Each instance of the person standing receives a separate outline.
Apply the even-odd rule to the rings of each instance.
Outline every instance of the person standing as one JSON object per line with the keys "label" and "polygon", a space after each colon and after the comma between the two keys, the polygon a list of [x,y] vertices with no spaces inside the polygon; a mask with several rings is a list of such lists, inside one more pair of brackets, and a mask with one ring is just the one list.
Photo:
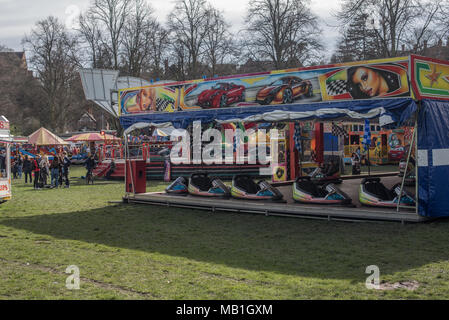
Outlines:
{"label": "person standing", "polygon": [[28,176],[29,178],[29,182],[32,183],[32,162],[33,161],[29,160],[28,155],[25,155],[25,158],[23,162],[23,171],[25,175],[25,183],[28,183]]}
{"label": "person standing", "polygon": [[39,185],[40,173],[40,162],[41,160],[40,155],[38,155],[31,161],[33,161],[32,165],[32,169],[34,173],[34,189],[40,189]]}
{"label": "person standing", "polygon": [[356,150],[356,152],[355,152],[359,159],[360,161],[362,159],[361,154],[361,150],[359,146]]}
{"label": "person standing", "polygon": [[59,160],[59,170],[58,177],[59,187],[62,188],[63,184],[63,156],[61,152],[58,156]]}
{"label": "person standing", "polygon": [[6,160],[5,151],[3,150],[1,150],[0,155],[0,170],[6,170],[6,162],[5,158]]}
{"label": "person standing", "polygon": [[17,179],[17,175],[18,165],[17,157],[14,157],[11,163],[11,169],[13,177],[13,179]]}
{"label": "person standing", "polygon": [[112,174],[115,172],[116,166],[114,159],[111,160],[110,168],[106,174],[105,176],[106,180],[110,180]]}
{"label": "person standing", "polygon": [[18,178],[20,179],[22,178],[23,166],[23,159],[21,154],[19,153],[18,152],[17,159],[17,170]]}
{"label": "person standing", "polygon": [[85,166],[87,170],[86,175],[86,179],[88,183],[88,177],[91,175],[92,180],[93,178],[93,171],[96,165],[96,162],[93,155],[91,154],[89,154],[88,158],[85,163]]}
{"label": "person standing", "polygon": [[44,188],[47,184],[47,178],[49,174],[49,165],[48,156],[44,156],[40,162],[39,167],[40,165],[40,179],[41,179],[40,183]]}
{"label": "person standing", "polygon": [[59,157],[57,155],[53,157],[53,160],[50,166],[51,182],[51,186],[52,188],[56,188],[58,187],[59,177],[59,169],[60,165],[59,161]]}
{"label": "person standing", "polygon": [[70,184],[69,179],[69,168],[71,164],[71,162],[69,158],[68,157],[67,152],[64,152],[63,154],[62,167],[63,177],[65,181],[65,188],[69,188]]}

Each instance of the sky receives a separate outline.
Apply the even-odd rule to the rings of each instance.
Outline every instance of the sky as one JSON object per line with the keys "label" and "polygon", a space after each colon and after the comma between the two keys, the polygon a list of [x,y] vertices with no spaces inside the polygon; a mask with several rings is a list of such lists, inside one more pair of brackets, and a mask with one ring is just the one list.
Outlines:
{"label": "sky", "polygon": [[[89,6],[90,0],[0,0],[0,44],[8,47],[17,51],[22,51],[23,47],[20,42],[26,34],[28,34],[38,20],[45,18],[50,15],[54,15],[69,24],[78,13],[86,10]],[[334,49],[338,34],[335,27],[336,23],[335,18],[331,15],[339,9],[339,1],[333,0],[311,0],[311,9],[320,18],[323,31],[323,36],[322,41],[326,48],[323,57],[329,58]],[[207,0],[215,7],[223,11],[225,17],[232,26],[233,31],[238,31],[243,25],[243,21],[248,5],[248,0]],[[174,4],[172,0],[147,0],[155,10],[155,14],[160,22],[165,22],[166,18]]]}

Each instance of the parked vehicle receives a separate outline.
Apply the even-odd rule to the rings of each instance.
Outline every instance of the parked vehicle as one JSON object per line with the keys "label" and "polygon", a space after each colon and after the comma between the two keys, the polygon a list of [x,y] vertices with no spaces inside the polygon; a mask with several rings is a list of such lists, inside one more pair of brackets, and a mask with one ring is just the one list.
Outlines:
{"label": "parked vehicle", "polygon": [[396,207],[399,201],[401,206],[413,206],[416,204],[415,201],[414,196],[409,193],[405,190],[403,190],[401,195],[401,184],[399,183],[395,185],[390,189],[386,188],[379,178],[367,178],[362,181],[359,190],[359,200],[361,204],[366,206],[383,207]]}
{"label": "parked vehicle", "polygon": [[249,175],[235,175],[232,181],[231,193],[233,197],[241,199],[252,200],[267,200],[278,201],[282,200],[283,196],[281,192],[276,188],[271,185],[265,181],[259,181],[257,184]]}
{"label": "parked vehicle", "polygon": [[211,177],[208,176],[207,172],[196,172],[191,175],[188,186],[188,191],[191,195],[207,197],[230,197],[230,190],[220,179]]}
{"label": "parked vehicle", "polygon": [[324,185],[320,185],[313,182],[309,176],[306,176],[297,178],[293,186],[293,198],[295,202],[305,203],[312,204],[351,204],[352,200],[347,194],[342,191],[332,183],[328,183]]}

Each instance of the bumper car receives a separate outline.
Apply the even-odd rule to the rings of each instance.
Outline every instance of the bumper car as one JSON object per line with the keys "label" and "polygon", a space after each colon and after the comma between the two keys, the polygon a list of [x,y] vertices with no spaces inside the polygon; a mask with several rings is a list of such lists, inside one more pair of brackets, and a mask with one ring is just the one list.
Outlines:
{"label": "bumper car", "polygon": [[192,173],[188,185],[188,190],[189,194],[197,196],[212,197],[229,197],[230,193],[229,189],[220,179],[216,178],[210,178],[207,173],[204,172]]}
{"label": "bumper car", "polygon": [[404,190],[403,191],[402,195],[400,195],[401,184],[399,183],[395,185],[390,189],[386,188],[385,185],[380,182],[380,178],[367,178],[362,181],[359,190],[359,200],[362,205],[380,207],[390,207],[395,208],[400,200],[400,205],[405,206],[415,206],[415,199],[411,194]]}
{"label": "bumper car", "polygon": [[334,183],[335,184],[340,184],[342,183],[342,179],[340,177],[340,171],[338,166],[339,165],[332,162],[330,163],[322,164],[313,171],[309,176],[313,182],[320,184],[326,184],[330,182]]}
{"label": "bumper car", "polygon": [[71,163],[74,164],[84,164],[84,163],[87,159],[88,158],[87,153],[85,153],[81,154],[73,155],[70,159]]}
{"label": "bumper car", "polygon": [[178,177],[175,181],[168,186],[165,190],[166,193],[176,195],[187,195],[188,193],[188,181],[186,178],[182,177]]}
{"label": "bumper car", "polygon": [[312,204],[336,204],[347,205],[351,204],[352,200],[349,196],[338,188],[332,183],[328,183],[322,186],[318,185],[312,181],[309,176],[297,178],[293,186],[293,198],[296,202]]}
{"label": "bumper car", "polygon": [[281,201],[283,197],[282,193],[276,188],[271,185],[265,181],[261,181],[257,183],[249,176],[245,175],[235,175],[232,182],[231,193],[233,197],[241,199],[258,200],[264,200]]}
{"label": "bumper car", "polygon": [[416,175],[414,171],[414,169],[412,172],[408,173],[405,179],[404,185],[407,186],[415,186],[416,184]]}

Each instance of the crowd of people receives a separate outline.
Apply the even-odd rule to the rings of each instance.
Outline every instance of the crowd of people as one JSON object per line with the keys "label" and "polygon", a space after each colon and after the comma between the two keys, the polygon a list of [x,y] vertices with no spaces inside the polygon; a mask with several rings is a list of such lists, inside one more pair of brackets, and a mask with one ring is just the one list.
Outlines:
{"label": "crowd of people", "polygon": [[[36,156],[32,156],[27,152],[21,152],[21,147],[16,145],[11,148],[11,156],[10,169],[12,179],[24,179],[25,184],[33,184],[34,189],[51,188],[70,188],[69,167],[72,165],[72,157],[78,154],[86,154],[86,159],[81,162],[86,169],[86,177],[81,177],[93,182],[94,176],[93,172],[99,160],[100,147],[92,143],[76,147],[49,148],[37,147],[32,151],[38,152]],[[7,173],[6,150],[0,148],[0,175],[6,177]],[[116,166],[115,161],[113,160],[105,175],[105,180],[111,180],[111,175],[115,172]],[[55,152],[57,156],[45,155],[49,150]],[[78,160],[74,164],[81,164]]]}
{"label": "crowd of people", "polygon": [[65,151],[55,156],[54,156],[52,161],[49,160],[49,156],[44,156],[38,155],[34,158],[29,157],[26,155],[23,157],[19,154],[15,156],[11,163],[11,171],[14,179],[22,179],[22,175],[25,174],[25,183],[29,183],[34,185],[34,189],[40,189],[45,187],[56,188],[61,187],[70,188],[69,169],[71,162],[66,151]]}

